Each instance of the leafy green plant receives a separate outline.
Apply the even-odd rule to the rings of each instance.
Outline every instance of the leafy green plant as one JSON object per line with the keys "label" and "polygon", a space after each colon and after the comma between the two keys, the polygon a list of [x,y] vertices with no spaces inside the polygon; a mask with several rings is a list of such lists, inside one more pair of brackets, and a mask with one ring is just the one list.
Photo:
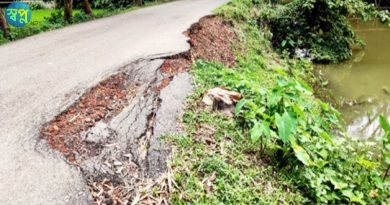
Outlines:
{"label": "leafy green plant", "polygon": [[297,51],[301,55],[313,58],[317,62],[336,62],[348,59],[352,54],[351,46],[356,45],[364,45],[362,41],[358,39],[349,22],[349,17],[356,17],[366,21],[374,18],[378,18],[383,22],[390,24],[388,12],[377,11],[375,7],[366,3],[361,0],[294,0],[287,4],[263,5],[268,9],[263,9],[262,16],[259,21],[260,25],[269,27],[273,35],[272,42],[274,47],[288,52],[292,56],[297,55]]}
{"label": "leafy green plant", "polygon": [[384,164],[388,165],[387,166],[387,168],[385,172],[384,173],[383,180],[386,180],[387,177],[390,169],[390,124],[386,118],[382,116],[380,116],[380,122],[381,126],[385,133],[383,137],[382,138],[383,144],[383,148],[382,152]]}
{"label": "leafy green plant", "polygon": [[79,23],[87,21],[91,19],[92,18],[88,15],[82,12],[77,12],[79,13],[75,13],[75,15],[74,15],[72,20],[74,24],[75,23]]}
{"label": "leafy green plant", "polygon": [[382,171],[380,163],[370,153],[366,145],[345,137],[334,135],[333,130],[338,128],[338,113],[331,106],[314,98],[312,91],[303,81],[298,78],[294,77],[279,69],[267,73],[276,81],[273,85],[267,85],[262,82],[262,68],[254,65],[252,68],[231,70],[217,65],[199,61],[194,71],[200,80],[200,84],[210,87],[220,85],[240,92],[246,97],[236,105],[237,121],[242,123],[244,133],[248,133],[251,143],[259,144],[262,158],[271,158],[273,163],[279,166],[278,172],[283,173],[294,181],[296,186],[300,187],[304,195],[317,204],[342,204],[346,203],[375,204],[386,200],[389,196],[389,184],[385,183],[381,177]]}
{"label": "leafy green plant", "polygon": [[29,2],[28,4],[30,8],[30,9],[34,10],[43,9],[46,7],[43,5],[43,3],[36,1],[38,2]]}
{"label": "leafy green plant", "polygon": [[[259,152],[264,159],[272,159],[271,163],[276,164],[277,171],[292,179],[306,197],[314,204],[374,204],[387,203],[390,196],[390,184],[382,177],[384,168],[380,161],[370,150],[369,144],[346,137],[340,125],[339,118],[340,114],[328,104],[321,101],[313,96],[313,90],[301,78],[310,74],[311,66],[306,61],[298,60],[288,60],[282,61],[270,54],[269,44],[265,39],[268,30],[259,30],[259,23],[256,19],[261,19],[262,13],[273,12],[269,8],[260,6],[265,2],[260,1],[256,2],[248,0],[238,1],[233,0],[230,4],[218,10],[238,28],[245,52],[237,54],[238,64],[235,69],[226,69],[222,66],[199,61],[194,72],[202,85],[212,86],[223,86],[242,93],[244,97],[236,106],[236,121],[241,123],[243,133],[247,133],[250,142],[260,147]],[[285,41],[284,46],[292,44],[296,46],[298,41],[294,40],[291,42]],[[279,63],[268,65],[276,58]]]}
{"label": "leafy green plant", "polygon": [[45,21],[49,22],[47,23],[56,24],[65,24],[65,21],[63,15],[63,11],[58,9],[59,10],[55,10],[52,12],[51,13],[49,17],[45,17]]}

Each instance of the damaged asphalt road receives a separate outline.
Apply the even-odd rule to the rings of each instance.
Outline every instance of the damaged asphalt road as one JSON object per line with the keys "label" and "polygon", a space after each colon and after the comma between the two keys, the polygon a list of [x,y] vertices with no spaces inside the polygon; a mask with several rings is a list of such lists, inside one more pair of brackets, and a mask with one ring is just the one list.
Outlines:
{"label": "damaged asphalt road", "polygon": [[[186,97],[192,92],[191,76],[185,72],[172,76],[161,71],[162,59],[154,60],[141,60],[126,66],[121,69],[120,73],[112,76],[82,96],[81,101],[77,102],[66,111],[46,125],[42,132],[52,148],[57,149],[66,156],[68,161],[80,169],[87,185],[91,191],[95,203],[119,200],[121,204],[126,204],[139,194],[138,185],[148,179],[156,178],[167,171],[167,162],[170,151],[170,147],[161,140],[164,134],[181,132],[178,125],[178,118],[181,114]],[[125,76],[127,82],[114,85],[119,87],[136,82],[137,87],[129,90],[125,89],[127,97],[120,99],[115,96],[106,96],[109,100],[104,103],[117,102],[122,102],[128,105],[112,109],[102,118],[95,114],[100,110],[101,102],[95,103],[95,99],[103,97],[96,91],[100,89],[117,76]],[[74,120],[79,124],[88,123],[87,129],[79,129],[75,132],[73,128],[75,126],[74,122],[69,123],[68,119]],[[162,83],[168,76],[170,80],[169,84]],[[55,143],[59,137],[66,139],[57,141],[61,146]],[[104,188],[104,185],[112,188],[110,189]],[[161,84],[166,85],[161,88]]]}
{"label": "damaged asphalt road", "polygon": [[[4,45],[0,47],[0,179],[0,204],[43,204],[90,204],[91,199],[79,170],[67,163],[59,153],[50,149],[43,140],[39,140],[39,127],[49,121],[76,101],[86,90],[112,74],[119,68],[141,59],[146,59],[143,63],[152,64],[139,71],[146,77],[161,64],[161,60],[152,61],[148,60],[184,52],[190,48],[182,34],[193,23],[203,16],[210,14],[213,9],[227,2],[227,0],[184,0],[80,24],[34,36]],[[153,134],[170,131],[166,123],[173,119],[158,118],[158,116],[171,117],[164,114],[174,107],[170,104],[164,104],[164,101],[181,100],[172,96],[170,89],[188,80],[188,74],[180,74],[159,94],[159,109],[153,111],[153,105],[145,114],[155,113]],[[107,125],[102,125],[103,129],[117,129],[118,139],[124,138],[133,132],[141,132],[140,140],[145,130],[137,130],[129,128],[126,122],[131,122],[136,115],[142,115],[143,111],[131,105],[125,109],[135,109],[130,115],[120,114]],[[153,174],[154,170],[161,169],[157,166],[159,159],[150,152],[150,161],[144,162],[142,156],[137,163],[144,163],[148,173]],[[150,147],[161,145],[151,138]],[[141,117],[136,123],[141,123],[144,128]],[[136,99],[141,100],[143,96],[137,95]],[[122,146],[136,146],[130,143]],[[87,160],[83,166],[87,166]],[[138,151],[142,154],[142,149]]]}

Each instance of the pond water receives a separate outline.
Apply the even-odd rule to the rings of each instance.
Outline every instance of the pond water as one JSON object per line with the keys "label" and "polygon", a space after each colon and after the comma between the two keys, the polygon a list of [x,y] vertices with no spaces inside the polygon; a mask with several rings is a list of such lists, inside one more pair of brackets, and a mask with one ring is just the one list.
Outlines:
{"label": "pond water", "polygon": [[355,30],[360,38],[364,40],[366,44],[365,49],[355,50],[353,58],[343,63],[335,65],[318,66],[320,72],[329,82],[329,87],[335,97],[340,97],[344,102],[339,109],[342,112],[348,134],[353,137],[363,138],[365,139],[375,137],[382,135],[382,131],[380,127],[378,117],[382,115],[390,118],[390,29],[377,22],[362,23],[360,22],[353,22]]}

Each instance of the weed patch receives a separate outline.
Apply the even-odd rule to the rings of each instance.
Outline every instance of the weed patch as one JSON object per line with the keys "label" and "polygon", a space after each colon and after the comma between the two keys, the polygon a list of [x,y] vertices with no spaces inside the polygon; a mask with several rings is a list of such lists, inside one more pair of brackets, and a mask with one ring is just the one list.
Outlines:
{"label": "weed patch", "polygon": [[[313,90],[304,80],[311,74],[312,64],[304,60],[282,59],[272,51],[271,43],[268,39],[273,35],[264,28],[259,30],[258,18],[262,11],[259,1],[237,0],[219,9],[220,14],[231,21],[237,31],[239,41],[236,47],[236,65],[230,68],[215,62],[197,61],[191,71],[196,79],[196,92],[188,102],[187,112],[183,117],[183,122],[186,126],[187,136],[171,136],[167,138],[177,148],[171,164],[178,187],[171,195],[172,204],[360,204],[389,204],[390,182],[384,175],[387,167],[382,164],[383,156],[377,157],[370,152],[369,144],[348,138],[339,125],[340,114],[331,106],[313,96]],[[241,93],[244,97],[236,106],[235,117],[231,118],[215,113],[202,107],[200,100],[203,93],[216,86],[222,86]]]}

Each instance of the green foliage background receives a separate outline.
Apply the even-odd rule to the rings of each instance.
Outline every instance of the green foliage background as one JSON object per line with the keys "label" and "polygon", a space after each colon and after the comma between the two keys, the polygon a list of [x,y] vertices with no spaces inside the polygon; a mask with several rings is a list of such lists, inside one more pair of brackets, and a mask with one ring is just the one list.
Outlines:
{"label": "green foliage background", "polygon": [[362,46],[363,42],[358,39],[349,22],[349,18],[359,18],[363,20],[370,20],[374,18],[378,18],[383,22],[389,24],[390,19],[387,11],[377,11],[374,5],[370,5],[361,0],[294,0],[286,4],[262,4],[267,8],[263,10],[263,14],[259,20],[259,24],[263,26],[268,26],[273,34],[272,38],[273,46],[278,49],[287,51],[292,57],[297,49],[302,49],[307,51],[314,61],[325,63],[332,63],[342,61],[348,59],[352,54],[352,45],[358,45]]}

